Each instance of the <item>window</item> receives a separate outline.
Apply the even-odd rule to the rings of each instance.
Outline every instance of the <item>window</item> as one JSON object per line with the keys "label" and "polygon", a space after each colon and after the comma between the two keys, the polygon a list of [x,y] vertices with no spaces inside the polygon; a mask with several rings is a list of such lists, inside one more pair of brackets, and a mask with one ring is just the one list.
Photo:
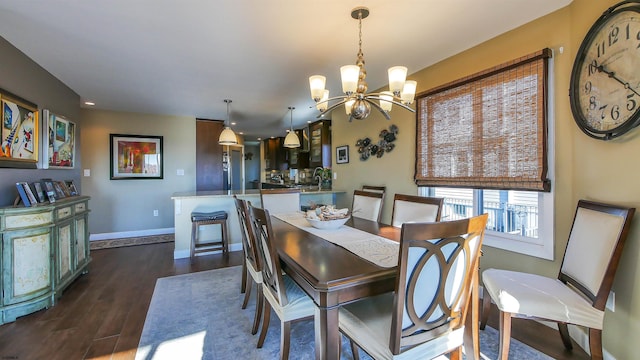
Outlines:
{"label": "window", "polygon": [[423,195],[445,197],[442,221],[489,213],[485,244],[504,249],[553,260],[553,198],[550,179],[548,154],[553,154],[548,145],[552,135],[548,133],[547,123],[551,106],[548,95],[551,50],[546,49],[426,92],[417,96],[417,135],[415,180]]}
{"label": "window", "polygon": [[553,260],[553,198],[551,193],[527,191],[453,188],[438,187],[434,188],[420,187],[420,193],[424,196],[444,197],[441,221],[447,221],[465,218],[484,213],[489,213],[484,244],[490,246],[538,257]]}

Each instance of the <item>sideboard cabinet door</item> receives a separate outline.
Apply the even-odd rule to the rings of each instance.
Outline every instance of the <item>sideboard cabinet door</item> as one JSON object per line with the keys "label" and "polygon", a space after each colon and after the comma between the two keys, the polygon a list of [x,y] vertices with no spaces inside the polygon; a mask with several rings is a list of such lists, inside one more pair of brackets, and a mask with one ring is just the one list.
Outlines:
{"label": "sideboard cabinet door", "polygon": [[14,321],[17,316],[21,316],[50,306],[52,301],[50,294],[52,286],[52,242],[50,228],[44,227],[35,229],[5,232],[2,240],[3,252],[3,279],[3,322]]}

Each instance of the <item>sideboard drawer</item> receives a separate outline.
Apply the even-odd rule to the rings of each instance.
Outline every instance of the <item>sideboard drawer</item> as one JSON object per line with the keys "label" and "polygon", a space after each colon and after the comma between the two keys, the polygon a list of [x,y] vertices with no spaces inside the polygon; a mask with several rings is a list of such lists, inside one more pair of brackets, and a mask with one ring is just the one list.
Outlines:
{"label": "sideboard drawer", "polygon": [[82,202],[75,205],[75,212],[77,213],[82,212],[86,210],[86,202]]}
{"label": "sideboard drawer", "polygon": [[71,207],[65,207],[57,210],[57,219],[63,219],[68,217],[71,216],[72,212],[72,211]]}
{"label": "sideboard drawer", "polygon": [[48,210],[48,212],[37,213],[21,215],[7,215],[5,218],[5,229],[8,230],[24,228],[38,226],[48,225],[53,223],[52,212]]}

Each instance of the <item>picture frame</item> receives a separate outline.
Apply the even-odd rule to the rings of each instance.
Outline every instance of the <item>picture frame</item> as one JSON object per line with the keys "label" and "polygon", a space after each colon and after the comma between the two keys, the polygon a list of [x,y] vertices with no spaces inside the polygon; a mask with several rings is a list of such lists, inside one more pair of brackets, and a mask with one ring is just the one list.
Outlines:
{"label": "picture frame", "polygon": [[30,185],[36,196],[38,201],[38,203],[43,203],[47,201],[49,201],[48,200],[40,182],[36,181],[30,184]]}
{"label": "picture frame", "polygon": [[42,113],[43,121],[43,130],[42,134],[44,151],[43,168],[72,169],[75,167],[76,152],[76,146],[75,142],[76,136],[76,123],[62,116],[56,114],[47,109],[43,109]]}
{"label": "picture frame", "polygon": [[348,163],[349,161],[349,146],[347,145],[343,145],[345,146],[340,146],[336,147],[336,163],[339,164]]}
{"label": "picture frame", "polygon": [[158,136],[138,135],[110,134],[110,180],[137,179],[163,179],[163,136]]}
{"label": "picture frame", "polygon": [[43,189],[50,203],[55,203],[56,199],[56,192],[53,183],[54,182],[50,179],[42,179],[41,181]]}
{"label": "picture frame", "polygon": [[0,167],[23,168],[38,168],[39,162],[39,131],[40,127],[39,113],[36,105],[28,101],[10,93],[0,89]]}
{"label": "picture frame", "polygon": [[65,180],[65,184],[66,184],[71,196],[76,196],[80,195],[75,184],[73,180]]}

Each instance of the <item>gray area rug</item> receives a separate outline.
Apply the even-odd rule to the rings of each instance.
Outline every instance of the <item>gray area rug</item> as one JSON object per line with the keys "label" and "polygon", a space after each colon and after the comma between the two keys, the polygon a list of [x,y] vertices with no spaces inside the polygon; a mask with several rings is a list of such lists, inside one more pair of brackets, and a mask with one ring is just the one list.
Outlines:
{"label": "gray area rug", "polygon": [[[248,308],[242,310],[241,306],[244,294],[240,294],[241,266],[181,275],[158,279],[147,315],[135,359],[140,360],[155,359],[247,359],[279,359],[280,324],[276,314],[272,312],[268,333],[263,348],[256,349],[258,337],[250,334],[255,306],[255,285]],[[314,336],[313,319],[294,322],[291,331],[291,346],[290,359],[314,359]],[[480,335],[481,352],[483,359],[496,359],[498,348],[498,332],[488,326]],[[512,339],[509,359],[519,359],[534,360],[551,358],[517,341]],[[352,355],[347,341],[343,336],[342,359],[353,359]],[[371,359],[367,355],[361,352],[361,359]]]}

